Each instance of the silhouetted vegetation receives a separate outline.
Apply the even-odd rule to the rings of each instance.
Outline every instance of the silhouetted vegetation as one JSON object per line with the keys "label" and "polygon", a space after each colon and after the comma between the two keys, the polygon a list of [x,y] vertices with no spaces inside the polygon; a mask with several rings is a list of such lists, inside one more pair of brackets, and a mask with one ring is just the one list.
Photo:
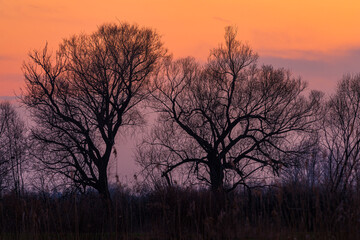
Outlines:
{"label": "silhouetted vegetation", "polygon": [[[339,82],[336,92],[329,96],[317,91],[307,91],[305,82],[284,69],[257,65],[258,55],[247,45],[236,39],[236,28],[226,27],[225,44],[213,49],[206,63],[201,64],[191,57],[176,59],[166,53],[159,35],[153,30],[125,23],[102,25],[95,33],[78,35],[63,41],[53,58],[46,46],[42,51],[33,51],[23,67],[26,85],[21,100],[27,107],[33,120],[28,130],[12,105],[6,102],[0,105],[0,239],[264,239],[360,239],[360,75],[345,75]],[[152,128],[137,147],[135,159],[141,168],[131,186],[111,180],[109,174],[109,163],[121,155],[116,152],[117,137],[134,125],[141,125],[146,120],[142,113],[151,109],[154,122]]]}
{"label": "silhouetted vegetation", "polygon": [[158,34],[152,30],[124,23],[119,25],[111,24],[100,26],[97,32],[90,35],[80,35],[64,40],[53,58],[46,47],[41,51],[35,51],[29,54],[29,61],[23,65],[26,87],[21,100],[28,107],[36,124],[31,130],[31,138],[35,143],[33,147],[37,152],[36,157],[48,170],[62,175],[72,180],[79,189],[90,187],[95,189],[102,195],[107,203],[110,199],[108,188],[108,179],[107,168],[112,154],[116,136],[123,126],[136,125],[143,117],[136,107],[147,95],[150,76],[157,69],[159,60],[165,52]]}
{"label": "silhouetted vegetation", "polygon": [[11,194],[4,196],[1,202],[0,209],[1,239],[178,239],[353,239],[360,238],[359,226],[360,202],[359,191],[348,191],[346,201],[339,205],[338,202],[341,196],[332,194],[321,188],[307,188],[301,185],[293,185],[289,184],[263,188],[250,191],[237,191],[227,195],[224,207],[219,214],[214,209],[215,202],[211,191],[204,189],[185,189],[178,187],[166,187],[140,193],[133,193],[123,188],[113,188],[111,193],[114,204],[113,214],[112,218],[108,218],[101,207],[101,200],[97,194],[93,192],[82,193],[44,194],[25,194],[20,198]]}
{"label": "silhouetted vegetation", "polygon": [[154,81],[154,90],[150,99],[150,106],[159,113],[158,122],[149,138],[141,145],[137,160],[146,168],[156,168],[171,183],[171,174],[181,168],[183,175],[188,175],[188,180],[204,182],[210,185],[213,191],[230,191],[241,185],[247,185],[265,171],[277,174],[280,168],[289,166],[295,157],[305,152],[313,144],[312,137],[316,132],[313,126],[320,117],[320,106],[321,94],[312,91],[308,99],[304,95],[305,84],[301,79],[292,77],[290,72],[283,69],[275,69],[271,66],[256,67],[257,54],[248,46],[237,40],[235,28],[226,28],[225,44],[212,50],[206,64],[202,66],[190,58],[174,61],[167,59],[161,72]]}
{"label": "silhouetted vegetation", "polygon": [[24,188],[23,176],[24,166],[27,157],[28,143],[26,136],[26,129],[23,122],[16,111],[16,109],[8,102],[2,102],[0,105],[0,196],[5,191],[12,191],[19,195],[23,192]]}

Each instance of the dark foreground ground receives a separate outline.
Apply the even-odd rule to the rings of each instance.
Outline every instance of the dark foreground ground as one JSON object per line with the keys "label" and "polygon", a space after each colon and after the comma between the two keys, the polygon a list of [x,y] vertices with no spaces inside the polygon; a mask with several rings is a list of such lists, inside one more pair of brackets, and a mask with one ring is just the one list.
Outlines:
{"label": "dark foreground ground", "polygon": [[301,186],[282,186],[228,194],[219,197],[206,190],[183,189],[174,187],[134,193],[118,188],[112,190],[113,207],[111,214],[107,214],[106,208],[100,198],[94,193],[78,194],[74,193],[54,194],[26,194],[19,196],[12,194],[7,194],[0,199],[0,226],[1,230],[0,239],[72,239],[76,240],[85,239],[127,239],[131,240],[174,239],[312,239],[360,239],[360,193],[356,191],[343,195],[332,193],[316,188],[309,189]]}

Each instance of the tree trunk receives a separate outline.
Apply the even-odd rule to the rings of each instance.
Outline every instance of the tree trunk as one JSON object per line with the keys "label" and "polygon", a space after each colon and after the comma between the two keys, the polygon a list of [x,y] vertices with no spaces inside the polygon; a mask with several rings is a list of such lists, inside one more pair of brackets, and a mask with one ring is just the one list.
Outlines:
{"label": "tree trunk", "polygon": [[103,230],[106,231],[112,232],[115,226],[113,226],[113,220],[114,210],[110,194],[108,183],[107,173],[107,169],[106,168],[100,169],[99,167],[99,173],[98,186],[97,191],[98,191],[102,201],[103,213],[103,221],[104,225],[103,226]]}
{"label": "tree trunk", "polygon": [[215,193],[216,192],[222,192],[223,190],[223,183],[224,175],[220,160],[215,156],[211,155],[208,156],[209,161],[210,175],[211,186],[211,190]]}
{"label": "tree trunk", "polygon": [[103,202],[104,206],[105,210],[106,208],[106,213],[108,217],[110,217],[112,213],[113,207],[109,189],[108,182],[106,167],[105,169],[100,169],[99,167],[99,173],[98,186],[97,190],[99,193]]}
{"label": "tree trunk", "polygon": [[217,219],[221,212],[225,207],[226,202],[226,198],[223,183],[224,175],[220,160],[216,158],[216,154],[208,157],[209,161],[211,187],[211,189],[213,197],[213,205],[214,203],[213,211],[214,217],[217,221]]}

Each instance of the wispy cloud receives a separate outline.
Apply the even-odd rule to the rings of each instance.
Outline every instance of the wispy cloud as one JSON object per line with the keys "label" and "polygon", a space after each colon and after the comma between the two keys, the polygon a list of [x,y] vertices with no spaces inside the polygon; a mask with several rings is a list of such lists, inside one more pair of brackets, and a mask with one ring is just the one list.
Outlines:
{"label": "wispy cloud", "polygon": [[360,60],[360,48],[354,48],[356,49],[340,50],[326,53],[314,51],[296,51],[296,54],[291,55],[287,52],[282,54],[268,54],[262,55],[260,51],[260,63],[265,64],[270,64],[276,67],[283,67],[291,70],[295,76],[301,76],[304,80],[308,82],[311,89],[315,89],[327,92],[332,92],[335,90],[337,82],[341,79],[343,75],[348,73],[352,74],[360,72],[359,64]]}
{"label": "wispy cloud", "polygon": [[358,49],[336,49],[325,51],[310,50],[294,49],[271,50],[267,49],[262,49],[258,52],[260,52],[262,56],[266,56],[283,58],[290,59],[305,59],[313,61],[319,60],[331,62],[335,59],[342,58],[352,55],[358,51]]}
{"label": "wispy cloud", "polygon": [[213,17],[214,20],[226,23],[231,23],[231,21],[227,19],[216,16]]}
{"label": "wispy cloud", "polygon": [[44,13],[45,12],[49,14],[60,13],[65,8],[62,6],[58,6],[57,4],[56,8],[52,6],[43,4],[28,4],[27,3],[26,8],[30,9],[30,11],[35,11]]}
{"label": "wispy cloud", "polygon": [[23,81],[23,75],[20,73],[0,73],[0,82],[10,81],[14,82],[12,81]]}
{"label": "wispy cloud", "polygon": [[8,55],[0,55],[0,61],[9,61],[16,60],[16,58],[12,56]]}
{"label": "wispy cloud", "polygon": [[65,6],[58,5],[55,7],[48,3],[36,3],[22,4],[19,2],[15,1],[2,4],[0,0],[0,17],[13,19],[21,17],[22,18],[40,18],[45,17],[49,20],[60,20],[62,12],[66,9]]}
{"label": "wispy cloud", "polygon": [[12,101],[17,99],[17,97],[15,96],[0,96],[0,102],[1,100],[4,101]]}

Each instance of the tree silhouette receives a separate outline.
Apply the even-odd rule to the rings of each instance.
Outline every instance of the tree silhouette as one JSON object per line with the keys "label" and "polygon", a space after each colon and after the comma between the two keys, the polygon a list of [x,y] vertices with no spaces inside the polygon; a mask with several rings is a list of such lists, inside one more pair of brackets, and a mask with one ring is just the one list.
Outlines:
{"label": "tree silhouette", "polygon": [[20,118],[14,107],[8,102],[1,102],[0,105],[0,195],[4,189],[15,191],[16,194],[21,195],[23,188],[23,180],[22,176],[23,170],[23,166],[26,159],[27,143],[25,133],[25,129],[24,122]]}
{"label": "tree silhouette", "polygon": [[257,177],[264,179],[260,171],[270,170],[277,173],[280,168],[287,165],[290,161],[301,149],[293,147],[304,140],[312,130],[311,126],[316,120],[316,112],[321,95],[315,92],[311,92],[309,100],[303,97],[302,93],[305,88],[305,83],[299,79],[291,77],[291,73],[283,69],[275,69],[271,66],[256,67],[257,55],[250,47],[236,40],[236,32],[234,28],[228,27],[225,34],[225,44],[212,50],[207,63],[203,66],[199,65],[194,59],[188,58],[177,60],[167,59],[155,82],[155,90],[152,95],[151,105],[159,114],[158,123],[151,135],[140,147],[138,155],[138,161],[145,168],[159,171],[170,183],[172,171],[183,169],[177,174],[193,177],[210,185],[213,191],[231,190],[240,184],[247,185],[247,181],[253,180]]}
{"label": "tree silhouette", "polygon": [[359,159],[360,153],[360,111],[360,74],[356,75],[345,75],[342,80],[338,83],[337,92],[328,100],[326,115],[323,124],[324,147],[326,152],[326,158],[324,166],[325,181],[331,192],[345,194],[348,188],[355,183],[358,177],[358,173],[360,168],[360,163]]}
{"label": "tree silhouette", "polygon": [[26,87],[21,100],[29,108],[36,125],[32,130],[32,137],[36,144],[38,153],[37,157],[49,170],[59,173],[71,179],[80,188],[91,187],[97,190],[106,201],[110,200],[108,185],[108,166],[115,142],[115,138],[122,128],[131,125],[137,124],[142,118],[137,106],[148,94],[147,88],[153,71],[157,68],[159,60],[165,53],[159,36],[154,30],[124,23],[119,24],[106,24],[99,27],[97,31],[89,35],[76,35],[63,41],[53,58],[46,47],[41,51],[35,51],[29,54],[30,60],[23,65]]}

